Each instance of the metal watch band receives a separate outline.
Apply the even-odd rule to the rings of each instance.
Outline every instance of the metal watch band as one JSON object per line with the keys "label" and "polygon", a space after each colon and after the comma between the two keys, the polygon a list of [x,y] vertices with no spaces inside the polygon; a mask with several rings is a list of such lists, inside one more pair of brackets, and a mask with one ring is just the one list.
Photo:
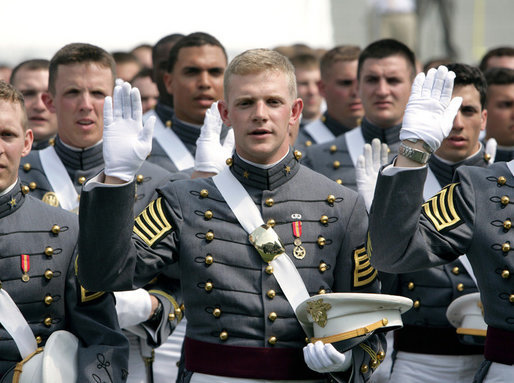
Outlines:
{"label": "metal watch band", "polygon": [[424,165],[425,164],[427,163],[430,157],[430,154],[426,152],[413,148],[408,146],[403,143],[401,143],[399,150],[399,154],[400,154],[409,159],[413,161]]}
{"label": "metal watch band", "polygon": [[430,154],[434,153],[433,152],[433,149],[424,141],[419,139],[413,138],[409,138],[406,140],[415,143],[416,143],[420,141],[422,142],[423,149],[424,149]]}

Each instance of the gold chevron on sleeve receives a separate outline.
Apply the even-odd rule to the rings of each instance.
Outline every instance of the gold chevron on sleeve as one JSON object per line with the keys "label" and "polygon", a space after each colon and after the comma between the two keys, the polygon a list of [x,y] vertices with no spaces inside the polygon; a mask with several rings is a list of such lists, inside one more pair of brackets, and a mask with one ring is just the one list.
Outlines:
{"label": "gold chevron on sleeve", "polygon": [[354,260],[353,285],[353,287],[361,287],[373,282],[377,275],[377,270],[374,269],[370,262],[369,257],[364,246],[363,247],[356,249],[353,254]]}
{"label": "gold chevron on sleeve", "polygon": [[159,197],[148,205],[143,212],[141,212],[135,221],[133,232],[143,239],[148,246],[152,246],[166,235],[172,228],[164,212],[162,204],[162,197]]}
{"label": "gold chevron on sleeve", "polygon": [[446,186],[434,196],[428,200],[422,205],[423,213],[429,221],[433,224],[437,231],[453,227],[461,222],[461,220],[455,208],[454,201],[455,195],[454,190],[458,183],[453,183]]}
{"label": "gold chevron on sleeve", "polygon": [[104,295],[104,292],[91,292],[87,290],[83,287],[81,285],[81,303],[91,302],[92,301]]}

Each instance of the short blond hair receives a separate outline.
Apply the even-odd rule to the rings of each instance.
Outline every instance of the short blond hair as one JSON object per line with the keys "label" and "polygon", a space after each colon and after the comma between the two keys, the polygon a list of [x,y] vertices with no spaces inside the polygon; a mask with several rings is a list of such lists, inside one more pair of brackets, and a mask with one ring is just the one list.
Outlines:
{"label": "short blond hair", "polygon": [[287,57],[275,51],[267,49],[252,49],[244,52],[235,57],[229,64],[224,75],[224,91],[225,99],[228,99],[231,76],[236,75],[243,75],[257,74],[268,71],[273,72],[280,72],[285,74],[287,79],[289,92],[293,100],[297,97],[295,69]]}
{"label": "short blond hair", "polygon": [[15,104],[19,104],[22,112],[22,118],[20,122],[24,131],[26,131],[28,127],[28,121],[23,95],[12,85],[0,79],[0,101],[3,101],[7,103]]}

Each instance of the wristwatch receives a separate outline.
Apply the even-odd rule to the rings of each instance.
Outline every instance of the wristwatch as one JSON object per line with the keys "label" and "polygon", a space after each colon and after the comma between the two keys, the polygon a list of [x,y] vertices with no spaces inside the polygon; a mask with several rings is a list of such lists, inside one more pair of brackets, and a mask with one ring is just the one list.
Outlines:
{"label": "wristwatch", "polygon": [[399,149],[399,154],[413,161],[424,165],[425,164],[427,163],[430,157],[430,154],[426,152],[416,149],[406,145],[403,143],[401,143]]}
{"label": "wristwatch", "polygon": [[434,153],[433,152],[433,150],[425,141],[415,138],[407,138],[406,140],[413,143],[417,143],[418,141],[422,141],[422,145],[424,150],[425,150],[430,154]]}

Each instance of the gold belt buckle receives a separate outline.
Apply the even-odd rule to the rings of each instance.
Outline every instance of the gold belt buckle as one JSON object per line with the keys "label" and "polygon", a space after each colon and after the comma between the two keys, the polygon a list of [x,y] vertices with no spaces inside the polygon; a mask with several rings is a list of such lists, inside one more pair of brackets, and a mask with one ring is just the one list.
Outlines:
{"label": "gold belt buckle", "polygon": [[255,229],[249,236],[250,241],[260,255],[264,262],[269,263],[285,252],[284,246],[282,242],[273,228],[265,224],[263,224]]}

